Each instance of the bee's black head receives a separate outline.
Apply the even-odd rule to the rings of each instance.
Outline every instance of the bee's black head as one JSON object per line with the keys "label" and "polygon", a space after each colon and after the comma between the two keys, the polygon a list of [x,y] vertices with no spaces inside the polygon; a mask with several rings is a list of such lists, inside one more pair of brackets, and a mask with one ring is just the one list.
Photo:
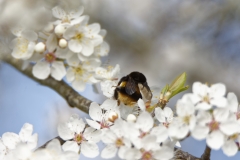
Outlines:
{"label": "bee's black head", "polygon": [[136,81],[141,83],[145,83],[147,81],[146,78],[142,73],[135,71],[136,72],[132,72],[127,76],[129,76],[135,80]]}

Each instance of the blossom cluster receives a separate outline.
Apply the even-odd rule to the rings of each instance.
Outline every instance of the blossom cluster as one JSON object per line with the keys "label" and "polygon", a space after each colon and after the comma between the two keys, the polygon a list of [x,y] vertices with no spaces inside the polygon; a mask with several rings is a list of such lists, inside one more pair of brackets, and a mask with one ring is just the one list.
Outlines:
{"label": "blossom cluster", "polygon": [[[92,102],[89,108],[89,114],[90,118],[81,119],[78,115],[74,114],[70,117],[68,121],[58,125],[58,131],[59,137],[65,142],[61,145],[57,138],[48,143],[45,148],[35,150],[37,143],[37,134],[32,135],[33,127],[29,124],[25,124],[18,135],[14,133],[4,133],[0,139],[0,159],[6,160],[15,159],[23,160],[42,159],[47,159],[51,160],[55,158],[64,160],[69,158],[78,160],[80,152],[86,157],[92,158],[100,156],[105,159],[109,159],[117,156],[122,159],[131,160],[135,159],[144,160],[151,160],[155,159],[168,160],[174,157],[174,146],[180,146],[179,141],[191,136],[198,140],[206,139],[207,145],[212,149],[217,150],[221,148],[227,156],[232,156],[236,154],[240,147],[240,111],[236,95],[230,92],[225,98],[226,88],[222,83],[214,84],[211,87],[196,81],[193,85],[193,93],[188,93],[178,100],[176,106],[176,113],[173,112],[171,108],[167,107],[162,108],[153,103],[149,105],[140,98],[132,109],[128,106],[122,104],[118,104],[117,100],[109,98],[100,105],[94,102]],[[100,152],[98,145],[99,141],[106,145]],[[155,105],[155,108],[149,112],[149,108]],[[138,112],[135,111],[134,107],[138,108]]]}
{"label": "blossom cluster", "polygon": [[24,62],[23,69],[29,65],[33,65],[32,73],[36,78],[44,80],[50,76],[59,81],[63,79],[66,76],[67,81],[71,83],[74,89],[82,92],[85,88],[86,83],[98,83],[103,77],[98,73],[103,72],[101,66],[101,57],[108,55],[109,50],[110,48],[107,42],[103,41],[106,34],[106,30],[102,29],[98,23],[88,24],[89,16],[83,14],[84,8],[80,6],[74,10],[68,11],[70,10],[65,11],[59,6],[57,6],[52,9],[52,15],[48,15],[53,17],[53,21],[48,23],[44,29],[40,31],[36,31],[26,28],[22,25],[12,28],[12,32],[15,37],[11,43],[12,52],[11,54],[14,58],[23,60]]}

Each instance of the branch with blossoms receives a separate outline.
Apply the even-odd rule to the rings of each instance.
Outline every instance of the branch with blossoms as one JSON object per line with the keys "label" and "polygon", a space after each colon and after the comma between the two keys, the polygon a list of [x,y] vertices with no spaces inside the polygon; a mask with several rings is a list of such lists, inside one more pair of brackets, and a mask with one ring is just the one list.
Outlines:
{"label": "branch with blossoms", "polygon": [[[13,159],[17,160],[64,159],[78,160],[80,153],[89,158],[93,158],[99,155],[106,160],[117,156],[122,159],[130,160],[181,159],[199,159],[206,160],[210,159],[211,150],[217,150],[222,149],[227,156],[234,156],[240,148],[240,112],[236,95],[230,92],[225,97],[226,91],[225,85],[219,83],[208,86],[199,82],[195,82],[192,87],[192,93],[185,94],[176,104],[176,114],[167,105],[170,99],[179,93],[189,88],[185,86],[186,78],[186,73],[179,75],[171,84],[164,87],[159,95],[154,95],[152,99],[139,98],[133,105],[129,106],[116,99],[114,93],[119,79],[120,66],[101,68],[101,58],[109,53],[109,45],[103,40],[106,33],[97,23],[88,24],[89,17],[83,14],[83,7],[70,11],[64,10],[59,6],[52,8],[53,21],[48,23],[42,31],[38,32],[25,28],[23,24],[11,28],[12,33],[15,37],[11,42],[11,55],[2,55],[2,60],[10,64],[29,77],[44,85],[48,86],[60,94],[70,105],[88,113],[91,119],[83,119],[74,113],[67,122],[60,123],[57,128],[59,137],[48,142],[41,147],[37,149],[37,134],[33,134],[33,125],[26,123],[18,134],[8,132],[4,133],[0,139],[0,159],[6,160]],[[206,148],[201,158],[197,158],[175,147],[181,147],[180,142],[190,136],[198,140],[206,139]],[[78,94],[75,90],[84,91],[86,83],[100,83],[102,92],[107,98],[101,105],[90,101]],[[97,144],[101,141],[106,147],[101,152]],[[135,85],[139,90],[144,89],[144,85],[139,84]],[[62,80],[65,76],[71,87]]]}

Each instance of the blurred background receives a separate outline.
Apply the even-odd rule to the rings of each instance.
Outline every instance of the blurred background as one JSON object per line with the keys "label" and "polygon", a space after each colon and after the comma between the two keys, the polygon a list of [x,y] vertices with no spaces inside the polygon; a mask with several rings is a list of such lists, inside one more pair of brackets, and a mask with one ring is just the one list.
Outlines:
{"label": "blurred background", "polygon": [[[149,86],[156,86],[162,88],[166,83],[170,83],[174,78],[183,72],[187,72],[187,84],[191,86],[193,82],[198,81],[210,84],[221,82],[227,85],[227,92],[235,92],[240,99],[240,76],[239,72],[240,62],[240,0],[150,0],[146,1],[132,0],[120,0],[116,1],[110,0],[86,0],[82,2],[85,8],[84,14],[90,15],[90,23],[96,22],[100,23],[102,28],[106,29],[108,33],[106,39],[111,48],[109,56],[103,59],[105,64],[110,65],[120,64],[122,76],[128,74],[132,71],[139,71],[145,74],[148,80]],[[59,96],[56,92],[46,87],[42,86],[18,72],[9,65],[2,63],[0,67],[0,135],[8,131],[18,133],[24,123],[28,122],[34,125],[34,132],[39,133],[39,146],[58,135],[57,134],[56,127],[59,122],[65,122],[72,113],[78,113],[84,117],[87,117],[87,115],[75,109],[69,108],[64,99]],[[182,149],[198,157],[202,154],[205,147],[205,141],[199,142],[190,138],[181,143]],[[90,84],[85,91],[80,94],[94,101],[101,103],[104,99],[104,97],[93,92],[92,86]],[[221,151],[212,151],[211,159],[215,160],[240,160],[240,153],[233,157],[226,157]],[[181,95],[172,99],[168,106],[174,108],[177,100]],[[191,88],[187,91],[191,92]]]}

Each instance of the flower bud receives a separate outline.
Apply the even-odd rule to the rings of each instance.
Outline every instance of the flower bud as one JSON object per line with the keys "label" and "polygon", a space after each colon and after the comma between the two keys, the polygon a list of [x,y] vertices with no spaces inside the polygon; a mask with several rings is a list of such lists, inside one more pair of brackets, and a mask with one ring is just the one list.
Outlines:
{"label": "flower bud", "polygon": [[115,112],[110,112],[108,116],[108,121],[109,121],[113,123],[114,123],[115,120],[118,119],[118,114]]}
{"label": "flower bud", "polygon": [[56,26],[54,31],[57,36],[62,36],[65,31],[66,30],[64,26],[60,25],[58,25]]}
{"label": "flower bud", "polygon": [[36,44],[35,47],[35,51],[40,53],[45,51],[45,44],[42,42],[40,42]]}
{"label": "flower bud", "polygon": [[67,47],[67,43],[68,44],[66,40],[64,39],[60,39],[59,44],[60,47],[63,48]]}
{"label": "flower bud", "polygon": [[130,122],[135,122],[136,120],[136,116],[132,114],[129,114],[127,117],[127,121]]}

